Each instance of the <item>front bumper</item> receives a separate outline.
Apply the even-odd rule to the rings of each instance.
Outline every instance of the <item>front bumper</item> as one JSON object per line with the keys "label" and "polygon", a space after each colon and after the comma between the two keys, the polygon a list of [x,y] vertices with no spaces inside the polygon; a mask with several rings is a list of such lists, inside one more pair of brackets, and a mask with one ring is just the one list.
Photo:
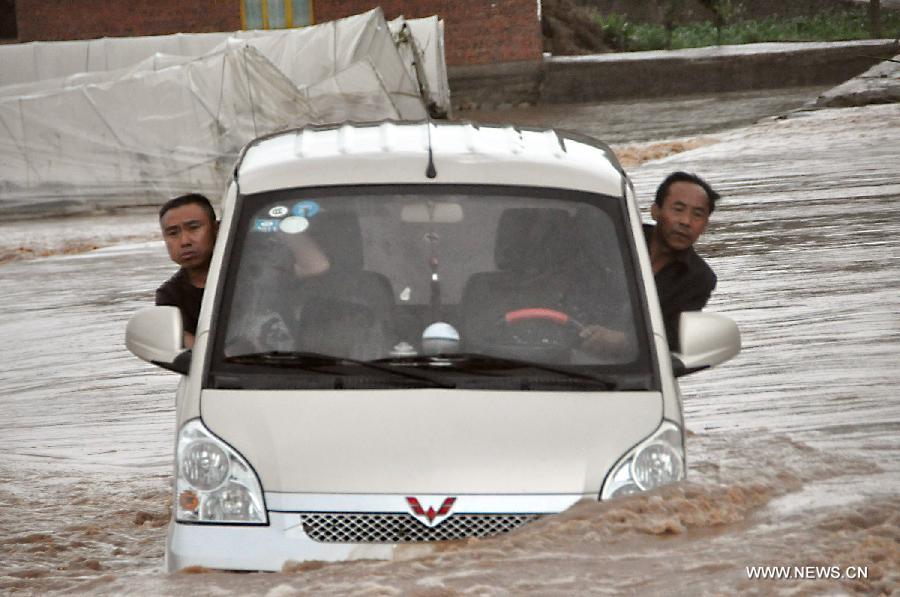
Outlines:
{"label": "front bumper", "polygon": [[391,560],[398,545],[418,542],[500,534],[543,515],[561,512],[582,498],[596,499],[596,496],[571,495],[487,496],[405,496],[387,495],[369,496],[270,494],[265,496],[269,508],[269,524],[255,526],[198,524],[170,522],[166,547],[166,569],[171,572],[195,566],[213,569],[262,571],[281,571],[287,562],[369,559]]}
{"label": "front bumper", "polygon": [[185,524],[172,521],[169,526],[166,549],[166,569],[170,572],[193,566],[215,569],[257,571],[281,571],[287,562],[312,560],[331,561],[362,559],[391,559],[395,545],[380,544],[348,544],[320,543],[309,538],[297,523],[298,515],[274,512],[269,512],[270,524],[266,526],[210,525],[206,524]]}

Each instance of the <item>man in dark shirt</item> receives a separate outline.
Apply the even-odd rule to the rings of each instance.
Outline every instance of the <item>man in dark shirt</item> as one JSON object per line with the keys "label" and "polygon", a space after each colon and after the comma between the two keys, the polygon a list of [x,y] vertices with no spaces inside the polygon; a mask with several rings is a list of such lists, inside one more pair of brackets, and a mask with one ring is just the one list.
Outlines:
{"label": "man in dark shirt", "polygon": [[679,350],[679,321],[681,312],[701,310],[706,304],[716,285],[716,275],[706,262],[695,252],[693,245],[705,230],[719,194],[712,189],[710,185],[698,176],[683,172],[673,172],[658,187],[650,213],[657,225],[643,225],[669,344],[672,350]]}
{"label": "man in dark shirt", "polygon": [[[716,274],[693,249],[693,245],[705,229],[719,195],[704,181],[695,175],[682,172],[673,172],[661,183],[657,190],[654,203],[651,207],[651,215],[657,225],[644,224],[644,230],[670,350],[679,351],[679,320],[682,312],[702,310],[716,285]],[[596,324],[586,326],[581,333],[583,349],[596,354],[612,354],[625,349],[625,335],[620,331]]]}
{"label": "man in dark shirt", "polygon": [[171,259],[181,267],[173,276],[156,290],[156,304],[175,306],[181,310],[184,329],[184,344],[187,349],[193,346],[205,286],[218,227],[214,211],[208,199],[201,194],[188,194],[171,199],[162,206],[159,213],[159,220],[167,250]]}

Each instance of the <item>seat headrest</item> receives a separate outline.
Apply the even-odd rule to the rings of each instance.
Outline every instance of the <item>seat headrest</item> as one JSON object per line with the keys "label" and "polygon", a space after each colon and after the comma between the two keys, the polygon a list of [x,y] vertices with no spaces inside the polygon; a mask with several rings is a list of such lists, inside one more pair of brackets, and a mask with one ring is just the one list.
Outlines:
{"label": "seat headrest", "polygon": [[308,232],[317,243],[330,262],[332,271],[361,271],[364,266],[363,239],[358,217],[355,213],[347,212],[331,212],[324,210],[310,219]]}
{"label": "seat headrest", "polygon": [[544,271],[562,259],[567,250],[567,238],[571,231],[571,218],[566,210],[551,208],[512,208],[506,210],[500,215],[495,246],[495,259],[498,270],[519,272]]}

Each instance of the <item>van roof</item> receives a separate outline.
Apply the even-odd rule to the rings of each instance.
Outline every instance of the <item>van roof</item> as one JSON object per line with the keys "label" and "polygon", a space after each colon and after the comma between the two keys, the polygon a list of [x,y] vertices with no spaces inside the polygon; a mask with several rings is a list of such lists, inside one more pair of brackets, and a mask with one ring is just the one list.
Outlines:
{"label": "van roof", "polygon": [[235,167],[234,176],[242,195],[298,187],[370,184],[484,184],[537,186],[581,190],[619,196],[623,193],[625,173],[610,148],[605,144],[589,137],[559,130],[526,128],[506,125],[483,125],[459,122],[406,122],[384,121],[375,123],[346,123],[338,125],[314,126],[279,132],[256,139],[245,147]]}

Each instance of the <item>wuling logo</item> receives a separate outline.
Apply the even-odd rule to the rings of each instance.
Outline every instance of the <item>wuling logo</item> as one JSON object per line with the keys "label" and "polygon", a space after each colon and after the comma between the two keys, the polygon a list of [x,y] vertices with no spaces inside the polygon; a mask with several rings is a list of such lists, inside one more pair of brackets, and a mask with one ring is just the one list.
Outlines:
{"label": "wuling logo", "polygon": [[445,520],[450,514],[451,509],[456,501],[455,497],[446,497],[436,511],[430,503],[428,509],[424,509],[419,500],[414,497],[407,497],[406,500],[413,514],[422,522],[427,526],[433,528]]}

